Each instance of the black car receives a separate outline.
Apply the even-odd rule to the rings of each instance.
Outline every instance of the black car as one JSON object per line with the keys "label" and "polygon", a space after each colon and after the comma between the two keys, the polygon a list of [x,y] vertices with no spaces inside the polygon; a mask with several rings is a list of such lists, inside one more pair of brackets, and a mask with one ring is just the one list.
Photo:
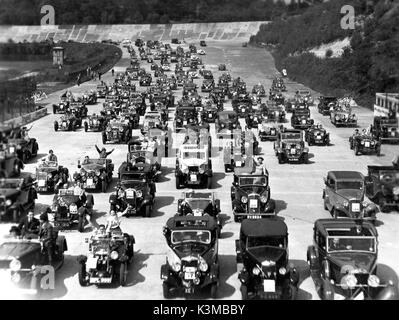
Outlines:
{"label": "black car", "polygon": [[387,142],[394,143],[398,143],[399,141],[399,128],[398,119],[395,117],[374,117],[373,126],[373,134],[382,141],[380,142],[382,143]]}
{"label": "black car", "polygon": [[330,137],[328,131],[320,125],[312,125],[309,129],[305,131],[305,139],[309,146],[316,145],[321,145],[328,146],[330,143]]}
{"label": "black car", "polygon": [[209,216],[176,216],[169,219],[163,231],[169,250],[165,264],[161,268],[161,278],[163,281],[163,294],[165,298],[171,298],[173,292],[182,292],[186,294],[193,294],[206,288],[210,288],[210,294],[212,298],[217,298],[217,293],[219,282],[218,239],[218,234],[219,226],[213,217]]}
{"label": "black car", "polygon": [[274,150],[276,155],[278,159],[279,165],[287,162],[308,163],[309,157],[309,148],[305,147],[305,144],[303,131],[299,130],[286,129],[284,128],[278,132],[276,141],[274,144]]}
{"label": "black car", "polygon": [[259,219],[267,217],[275,216],[275,201],[270,198],[269,176],[267,172],[262,173],[253,172],[253,168],[244,167],[246,168],[236,168],[234,174],[234,180],[231,189],[231,197],[233,213],[235,222],[239,222],[245,219]]}
{"label": "black car", "polygon": [[103,131],[106,124],[106,119],[105,117],[101,115],[97,115],[93,114],[94,115],[88,116],[88,118],[84,123],[84,128],[85,132],[91,131],[96,132],[101,132]]}
{"label": "black car", "polygon": [[353,153],[357,156],[360,154],[368,154],[373,153],[380,157],[381,153],[381,141],[378,139],[372,134],[359,134],[355,133],[353,136],[349,137],[349,141],[350,149],[355,151]]}
{"label": "black car", "polygon": [[368,172],[365,178],[365,182],[366,196],[375,203],[379,205],[381,212],[389,212],[393,210],[399,210],[399,167],[393,166],[381,166],[373,165],[368,167]]}
{"label": "black car", "polygon": [[314,223],[313,245],[309,246],[307,252],[307,261],[310,267],[311,276],[314,280],[317,291],[321,299],[326,300],[355,300],[371,299],[376,300],[398,300],[398,295],[397,288],[394,288],[393,284],[385,283],[377,276],[378,240],[378,234],[376,228],[371,222],[365,221],[359,221],[328,219],[319,219]]}
{"label": "black car", "polygon": [[295,129],[300,129],[304,130],[308,129],[314,124],[314,120],[310,118],[310,113],[309,109],[301,109],[297,108],[293,110],[293,113],[291,119],[291,126]]}
{"label": "black car", "polygon": [[296,299],[298,288],[299,274],[295,268],[289,264],[288,249],[288,231],[287,226],[282,219],[272,218],[258,221],[252,220],[244,220],[241,225],[240,233],[240,237],[236,242],[236,246],[238,277],[241,283],[240,289],[243,300],[252,299],[266,299],[275,300],[277,299],[292,300]]}
{"label": "black car", "polygon": [[239,131],[241,131],[241,125],[240,125],[237,113],[233,111],[222,111],[218,112],[217,117],[215,123],[216,134],[217,138],[221,138],[227,135],[228,137],[232,135],[234,130]]}
{"label": "black car", "polygon": [[218,111],[217,105],[209,102],[204,105],[201,114],[201,118],[203,122],[207,123],[211,123],[216,121],[217,114],[219,110]]}
{"label": "black car", "polygon": [[34,138],[29,138],[29,140],[28,141],[24,139],[8,139],[8,146],[10,147],[14,147],[14,149],[18,157],[22,162],[26,164],[27,162],[37,156],[39,150],[39,146],[37,140]]}
{"label": "black car", "polygon": [[176,109],[174,124],[175,133],[176,132],[180,132],[179,131],[184,129],[187,128],[187,125],[198,125],[198,115],[197,111],[195,107],[189,104],[184,104],[186,105],[178,106]]}
{"label": "black car", "polygon": [[318,112],[322,114],[323,115],[330,115],[331,110],[333,110],[338,103],[338,98],[334,96],[321,96],[319,99],[319,103],[317,109],[318,107]]}

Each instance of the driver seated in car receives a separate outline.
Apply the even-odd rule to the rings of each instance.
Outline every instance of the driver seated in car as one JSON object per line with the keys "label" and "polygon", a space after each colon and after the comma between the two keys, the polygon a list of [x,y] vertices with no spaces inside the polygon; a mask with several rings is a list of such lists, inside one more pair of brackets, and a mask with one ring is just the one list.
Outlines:
{"label": "driver seated in car", "polygon": [[90,159],[89,156],[85,156],[83,163],[85,166],[85,164],[89,164],[90,163]]}

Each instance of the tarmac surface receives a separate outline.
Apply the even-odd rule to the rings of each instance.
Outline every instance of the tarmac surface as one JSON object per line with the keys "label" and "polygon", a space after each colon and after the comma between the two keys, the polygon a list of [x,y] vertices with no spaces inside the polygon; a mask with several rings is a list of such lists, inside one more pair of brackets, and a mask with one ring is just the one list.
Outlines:
{"label": "tarmac surface", "polygon": [[[307,247],[312,244],[313,222],[320,218],[329,218],[330,214],[323,209],[322,192],[324,184],[323,180],[328,170],[353,170],[366,173],[367,165],[378,164],[389,165],[399,150],[399,146],[383,144],[381,157],[370,155],[355,156],[349,146],[348,139],[354,128],[335,128],[326,117],[320,116],[315,107],[311,107],[312,118],[323,125],[330,133],[332,146],[326,147],[310,146],[310,164],[279,164],[274,154],[272,142],[260,142],[261,151],[270,175],[271,196],[276,202],[278,216],[283,217],[289,229],[289,257],[300,273],[300,288],[298,298],[305,300],[319,300],[318,296],[306,262]],[[168,219],[176,213],[177,202],[183,190],[176,190],[174,174],[175,158],[169,157],[162,160],[163,174],[157,186],[156,200],[152,217],[122,218],[122,230],[136,237],[135,257],[129,271],[127,287],[110,286],[98,288],[94,286],[80,287],[78,280],[78,265],[76,258],[81,254],[86,254],[88,247],[84,239],[90,236],[91,229],[82,234],[75,230],[65,233],[68,244],[64,265],[56,274],[56,288],[40,294],[36,299],[93,299],[97,300],[128,299],[163,299],[160,269],[165,260],[168,247],[162,233],[162,229]],[[208,42],[205,56],[201,56],[207,68],[213,71],[216,80],[220,74],[217,64],[225,63],[233,78],[239,76],[245,80],[250,91],[255,83],[262,82],[268,93],[273,77],[277,74],[271,54],[262,48],[242,47],[240,42]],[[235,250],[235,241],[238,237],[240,224],[234,222],[231,209],[230,188],[233,177],[232,173],[225,174],[223,165],[217,153],[212,159],[214,172],[213,191],[221,201],[221,210],[225,223],[219,243],[220,279],[218,299],[241,299],[237,274]],[[34,122],[30,135],[39,141],[39,156],[26,166],[25,171],[34,173],[38,162],[51,148],[58,157],[59,164],[68,167],[71,174],[77,171],[77,161],[85,156],[96,157],[95,143],[102,148],[101,133],[85,133],[83,129],[75,132],[54,132],[53,123],[61,115],[53,115],[49,108],[50,115]],[[399,260],[396,255],[399,250],[399,237],[396,229],[399,224],[399,214],[378,213],[379,244],[378,275],[383,279],[398,283]],[[107,150],[116,148],[110,157],[115,164],[114,181],[106,194],[95,193],[94,225],[104,223],[109,209],[108,199],[117,180],[116,173],[119,166],[126,159],[127,145],[107,145]],[[370,109],[358,107],[353,110],[358,116],[359,128],[364,128],[372,122],[373,114]],[[39,195],[35,210],[36,214],[51,203],[53,195]],[[74,94],[97,88],[98,80],[70,88]],[[124,56],[115,68],[116,72],[123,71],[129,64],[129,56],[124,48]],[[304,89],[303,85],[286,80],[288,95],[292,96],[297,89]],[[48,99],[49,107],[60,99],[61,91],[50,95]],[[26,299],[21,296],[12,296],[0,288],[0,298],[7,299],[14,298]],[[89,113],[100,112],[103,100],[95,106],[88,106]],[[0,236],[7,234],[11,224],[1,223]],[[217,142],[214,125],[210,124],[214,147]],[[114,80],[109,72],[102,79],[107,82]],[[173,112],[169,112],[169,127],[173,127]],[[178,88],[176,102],[181,96],[182,88]],[[231,101],[225,104],[225,109],[231,109]],[[202,79],[197,79],[198,86],[202,83]],[[312,91],[315,98],[319,93]],[[192,300],[198,297],[185,297]],[[143,63],[148,70],[149,64]]]}

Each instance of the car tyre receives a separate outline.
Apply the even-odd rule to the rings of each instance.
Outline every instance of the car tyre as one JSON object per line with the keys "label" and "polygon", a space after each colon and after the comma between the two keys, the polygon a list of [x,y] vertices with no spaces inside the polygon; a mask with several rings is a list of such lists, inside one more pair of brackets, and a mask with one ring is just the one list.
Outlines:
{"label": "car tyre", "polygon": [[119,283],[122,287],[126,286],[127,282],[127,264],[126,262],[122,262],[120,265],[119,272]]}
{"label": "car tyre", "polygon": [[213,177],[209,176],[207,178],[207,187],[208,189],[212,189],[212,178]]}
{"label": "car tyre", "polygon": [[162,286],[163,288],[163,295],[165,299],[170,299],[172,295],[171,296],[170,288],[169,284],[165,282],[164,281]]}
{"label": "car tyre", "polygon": [[151,217],[152,210],[152,206],[150,205],[146,205],[144,211],[144,217],[149,218]]}
{"label": "car tyre", "polygon": [[84,128],[85,132],[88,132],[88,123],[86,122],[84,122]]}
{"label": "car tyre", "polygon": [[107,141],[107,137],[105,133],[103,133],[102,136],[102,143],[105,145]]}
{"label": "car tyre", "polygon": [[282,154],[278,154],[278,163],[280,164],[284,164],[284,162]]}
{"label": "car tyre", "polygon": [[55,122],[54,125],[54,130],[57,132],[59,128],[58,122]]}
{"label": "car tyre", "polygon": [[211,286],[210,290],[210,294],[212,299],[217,299],[218,289],[218,285],[217,283],[213,283]]}
{"label": "car tyre", "polygon": [[102,192],[105,193],[106,193],[107,187],[107,183],[105,179],[103,181],[102,179],[101,188]]}
{"label": "car tyre", "polygon": [[242,284],[240,288],[240,289],[242,300],[248,300],[248,289],[246,285]]}
{"label": "car tyre", "polygon": [[87,274],[86,269],[86,264],[84,263],[80,263],[79,268],[78,274],[79,284],[83,287],[87,286],[88,284],[88,282],[86,278]]}
{"label": "car tyre", "polygon": [[307,153],[303,155],[303,162],[304,164],[308,164],[309,162],[309,154]]}
{"label": "car tyre", "polygon": [[176,189],[180,189],[180,185],[181,187],[180,182],[180,177],[176,176]]}
{"label": "car tyre", "polygon": [[82,216],[79,217],[78,228],[78,230],[81,234],[84,230],[84,217]]}

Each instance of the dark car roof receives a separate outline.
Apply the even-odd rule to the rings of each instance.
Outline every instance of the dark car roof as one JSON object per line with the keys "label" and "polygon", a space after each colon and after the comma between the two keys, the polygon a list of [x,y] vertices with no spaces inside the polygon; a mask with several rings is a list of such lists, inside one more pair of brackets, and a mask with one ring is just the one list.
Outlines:
{"label": "dark car roof", "polygon": [[246,237],[267,237],[280,236],[284,236],[288,235],[288,229],[286,223],[281,219],[275,218],[266,219],[254,220],[247,219],[243,220],[241,225],[240,234]]}
{"label": "dark car roof", "polygon": [[343,181],[350,180],[359,180],[363,181],[364,180],[364,176],[359,172],[355,171],[329,171],[328,174],[330,176],[336,180],[345,180]]}
{"label": "dark car roof", "polygon": [[216,220],[210,216],[176,216],[171,218],[167,221],[166,225],[169,229],[174,230],[195,229],[212,231],[218,227]]}
{"label": "dark car roof", "polygon": [[212,197],[212,193],[210,192],[203,193],[195,192],[185,192],[186,197],[189,198],[203,199],[204,198],[211,199]]}
{"label": "dark car roof", "polygon": [[227,114],[237,115],[236,114],[236,112],[234,111],[229,111],[225,110],[227,111],[222,111],[218,112],[218,115]]}
{"label": "dark car roof", "polygon": [[377,230],[373,224],[369,221],[364,220],[360,222],[350,219],[318,219],[315,223],[315,228],[321,232],[325,236],[331,235],[331,231],[328,231],[332,229],[338,230],[337,229],[349,228],[354,230],[360,224],[365,229],[370,231],[366,233],[378,236]]}

